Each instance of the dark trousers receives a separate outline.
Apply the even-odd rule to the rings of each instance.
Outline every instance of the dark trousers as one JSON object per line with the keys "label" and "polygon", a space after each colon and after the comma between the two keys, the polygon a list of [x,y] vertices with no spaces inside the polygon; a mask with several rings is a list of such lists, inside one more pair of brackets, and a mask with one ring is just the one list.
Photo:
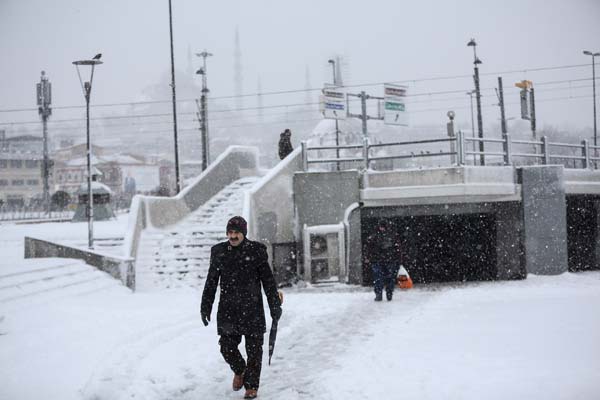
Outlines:
{"label": "dark trousers", "polygon": [[219,341],[221,354],[234,373],[238,375],[244,373],[244,387],[247,389],[253,389],[258,390],[260,381],[260,377],[262,362],[263,333],[258,335],[244,335],[246,352],[248,359],[246,363],[238,348],[239,344],[241,343],[242,335],[222,335]]}
{"label": "dark trousers", "polygon": [[381,263],[373,263],[372,266],[374,289],[376,294],[381,294],[385,286],[385,288],[387,293],[393,293],[396,282],[396,279],[399,268],[399,266],[395,264]]}

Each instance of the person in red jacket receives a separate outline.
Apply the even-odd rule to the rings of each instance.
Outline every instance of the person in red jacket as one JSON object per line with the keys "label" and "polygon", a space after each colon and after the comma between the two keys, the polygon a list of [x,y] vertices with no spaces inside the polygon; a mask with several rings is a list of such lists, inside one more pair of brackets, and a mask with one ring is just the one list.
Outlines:
{"label": "person in red jacket", "polygon": [[[266,327],[262,295],[264,289],[272,320],[279,320],[282,310],[275,280],[268,262],[266,246],[261,243],[246,239],[247,224],[243,217],[235,216],[229,220],[226,227],[227,241],[219,243],[211,248],[210,265],[202,296],[201,315],[204,326],[208,325],[217,288],[220,284],[220,297],[217,314],[217,330],[220,337],[219,341],[221,354],[234,373],[232,386],[235,391],[246,388],[244,399],[256,398],[260,380],[264,335]],[[244,360],[238,348],[243,335],[245,342],[245,346],[248,359]]]}

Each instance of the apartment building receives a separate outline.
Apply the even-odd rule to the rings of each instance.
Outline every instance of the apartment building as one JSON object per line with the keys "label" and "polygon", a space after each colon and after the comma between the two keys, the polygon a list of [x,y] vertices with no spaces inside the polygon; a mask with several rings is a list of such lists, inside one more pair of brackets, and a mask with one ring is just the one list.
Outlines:
{"label": "apartment building", "polygon": [[9,206],[20,207],[30,204],[31,200],[36,197],[41,198],[43,191],[43,181],[41,167],[42,163],[39,154],[0,152],[0,202],[4,205]]}

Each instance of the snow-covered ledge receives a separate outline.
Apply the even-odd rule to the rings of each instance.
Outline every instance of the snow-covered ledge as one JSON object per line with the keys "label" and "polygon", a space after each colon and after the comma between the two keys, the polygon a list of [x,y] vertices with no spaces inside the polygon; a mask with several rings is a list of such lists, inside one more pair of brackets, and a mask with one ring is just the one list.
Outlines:
{"label": "snow-covered ledge", "polygon": [[[245,195],[243,216],[248,222],[248,234],[251,238],[272,243],[295,242],[294,229],[293,174],[302,169],[302,154],[300,146],[280,162],[258,181],[252,187]],[[260,230],[259,220],[267,213],[273,213],[276,217],[275,225],[268,232]]]}
{"label": "snow-covered ledge", "polygon": [[212,163],[193,182],[174,197],[167,197],[145,196],[138,195],[133,198],[128,225],[124,240],[125,256],[136,258],[139,241],[142,230],[149,228],[163,229],[180,221],[197,209],[226,186],[238,179],[247,176],[255,176],[261,173],[258,164],[258,148],[248,146],[230,146]]}

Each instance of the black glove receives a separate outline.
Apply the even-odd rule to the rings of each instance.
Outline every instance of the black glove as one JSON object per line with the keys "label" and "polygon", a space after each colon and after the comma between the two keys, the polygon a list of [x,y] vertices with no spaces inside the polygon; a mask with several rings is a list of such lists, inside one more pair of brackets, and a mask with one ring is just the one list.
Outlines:
{"label": "black glove", "polygon": [[280,307],[278,307],[271,311],[271,318],[276,321],[278,321],[280,318],[282,314],[282,308]]}
{"label": "black glove", "polygon": [[206,314],[205,312],[201,312],[201,318],[204,325],[204,326],[208,326],[210,319],[210,314]]}

